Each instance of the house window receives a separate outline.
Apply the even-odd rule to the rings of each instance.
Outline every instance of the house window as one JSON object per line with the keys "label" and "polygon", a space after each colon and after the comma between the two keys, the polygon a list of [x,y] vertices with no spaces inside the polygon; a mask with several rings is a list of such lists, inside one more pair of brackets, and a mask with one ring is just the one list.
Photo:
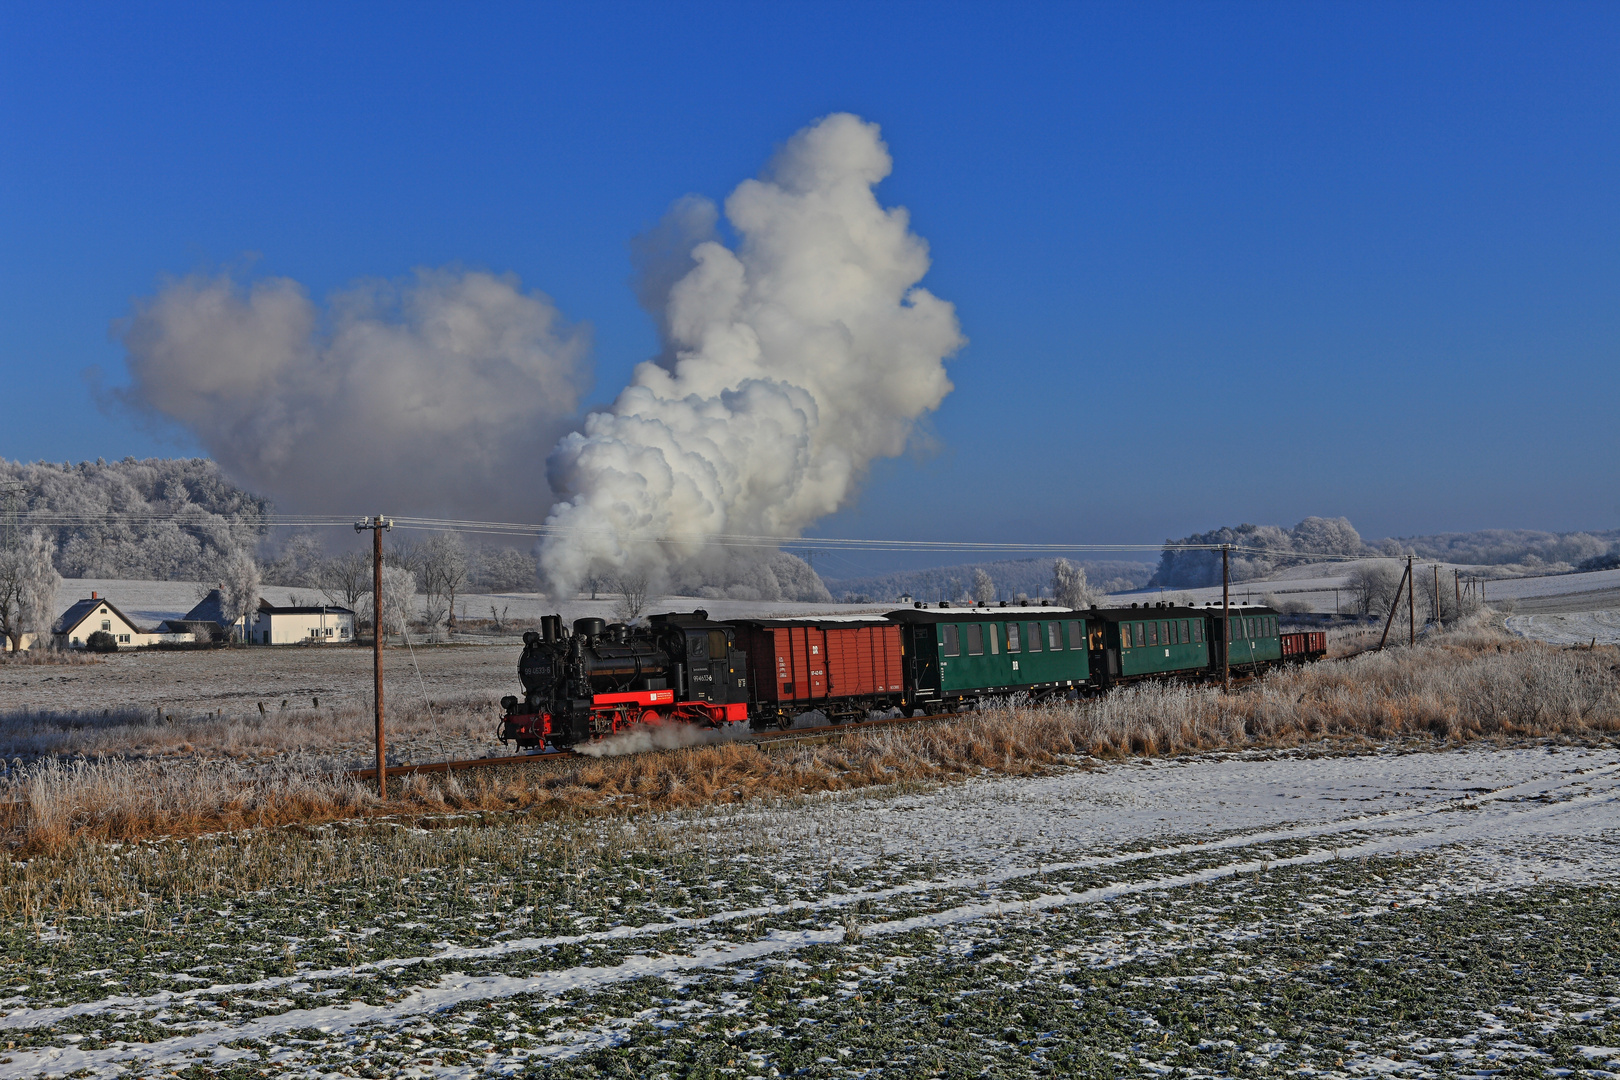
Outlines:
{"label": "house window", "polygon": [[120,634],[118,637],[118,641],[125,644],[130,643],[132,637],[128,634]]}
{"label": "house window", "polygon": [[1015,623],[1006,623],[1007,639],[1007,651],[1010,653],[1016,653],[1020,651],[1020,631],[1019,624]]}
{"label": "house window", "polygon": [[1028,637],[1028,650],[1031,652],[1038,652],[1042,651],[1042,628],[1040,623],[1031,623],[1029,626]]}
{"label": "house window", "polygon": [[943,656],[960,656],[960,639],[957,625],[946,624],[941,626]]}
{"label": "house window", "polygon": [[110,632],[112,628],[111,620],[102,620],[101,625],[101,631]]}
{"label": "house window", "polygon": [[966,629],[968,655],[977,656],[984,655],[983,626],[979,624],[967,624]]}

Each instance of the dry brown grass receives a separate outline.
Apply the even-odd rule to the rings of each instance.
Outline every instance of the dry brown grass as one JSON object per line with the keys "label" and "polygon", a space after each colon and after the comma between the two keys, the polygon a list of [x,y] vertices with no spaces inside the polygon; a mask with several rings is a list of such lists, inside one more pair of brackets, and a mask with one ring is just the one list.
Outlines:
{"label": "dry brown grass", "polygon": [[564,818],[781,798],[886,785],[919,785],[984,774],[1031,774],[1085,757],[1111,758],[1245,747],[1285,747],[1327,739],[1368,740],[1421,736],[1444,741],[1562,735],[1607,735],[1620,729],[1620,649],[1562,650],[1478,628],[1438,636],[1417,646],[1276,671],[1229,694],[1208,686],[1150,683],[1095,700],[1038,708],[1013,704],[938,724],[849,730],[834,741],[810,745],[730,743],[604,759],[575,759],[439,776],[402,777],[386,802],[309,755],[287,755],[271,768],[219,761],[45,761],[10,772],[0,793],[0,830],[16,850],[58,851],[82,841],[131,839],[384,814],[509,811]]}

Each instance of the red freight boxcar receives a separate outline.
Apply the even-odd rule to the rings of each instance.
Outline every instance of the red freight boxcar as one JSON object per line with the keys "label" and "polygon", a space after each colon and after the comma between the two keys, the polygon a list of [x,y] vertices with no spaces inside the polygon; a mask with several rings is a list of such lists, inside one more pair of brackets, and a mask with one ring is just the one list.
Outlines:
{"label": "red freight boxcar", "polygon": [[745,651],[758,722],[790,726],[795,715],[817,709],[833,720],[861,719],[871,710],[900,705],[904,697],[902,628],[877,617],[815,620],[763,620],[739,622],[738,646]]}
{"label": "red freight boxcar", "polygon": [[1282,659],[1287,662],[1312,661],[1322,658],[1326,653],[1325,632],[1297,632],[1280,634]]}

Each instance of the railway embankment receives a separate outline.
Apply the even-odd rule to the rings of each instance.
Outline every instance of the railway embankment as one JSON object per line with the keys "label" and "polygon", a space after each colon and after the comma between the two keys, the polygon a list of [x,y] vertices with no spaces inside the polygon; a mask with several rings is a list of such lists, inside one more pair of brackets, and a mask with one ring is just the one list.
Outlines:
{"label": "railway embankment", "polygon": [[[203,717],[83,716],[31,712],[0,715],[0,740],[47,742],[54,751],[27,763],[14,759],[0,782],[0,838],[15,853],[54,851],[77,844],[381,817],[409,820],[456,813],[515,814],[546,820],[800,798],[884,786],[903,790],[985,775],[1030,775],[1124,757],[1178,755],[1221,750],[1295,747],[1316,742],[1329,751],[1392,741],[1428,748],[1482,740],[1607,739],[1620,729],[1620,648],[1566,649],[1512,637],[1493,625],[1477,624],[1399,647],[1274,671],[1228,693],[1213,686],[1178,683],[1145,684],[1094,699],[1034,707],[1015,701],[939,723],[850,729],[834,740],[768,747],[732,742],[621,756],[402,778],[385,800],[345,771],[354,763],[345,723],[358,723],[363,713],[223,723]],[[452,709],[423,706],[400,720],[430,754],[437,725],[471,724]],[[153,727],[185,749],[163,754],[118,752],[121,737],[135,750]]]}

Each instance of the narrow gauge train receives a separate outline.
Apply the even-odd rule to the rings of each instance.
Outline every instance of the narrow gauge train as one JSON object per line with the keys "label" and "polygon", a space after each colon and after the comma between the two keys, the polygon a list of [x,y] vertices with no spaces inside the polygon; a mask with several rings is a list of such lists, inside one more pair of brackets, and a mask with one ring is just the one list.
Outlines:
{"label": "narrow gauge train", "polygon": [[644,628],[581,618],[566,632],[559,615],[544,617],[540,632],[527,632],[518,670],[525,695],[504,697],[499,737],[525,748],[572,746],[644,724],[689,723],[712,728],[790,726],[799,715],[815,710],[834,722],[862,719],[875,710],[899,709],[905,714],[956,710],[982,701],[1022,693],[1036,700],[1095,693],[1143,679],[1218,679],[1223,649],[1235,674],[1250,674],[1278,664],[1316,660],[1327,651],[1322,632],[1282,633],[1272,609],[1243,605],[1232,608],[1229,636],[1220,609],[1153,605],[1081,610],[1042,606],[957,607],[942,602],[870,616],[712,621],[706,611],[653,616]]}

